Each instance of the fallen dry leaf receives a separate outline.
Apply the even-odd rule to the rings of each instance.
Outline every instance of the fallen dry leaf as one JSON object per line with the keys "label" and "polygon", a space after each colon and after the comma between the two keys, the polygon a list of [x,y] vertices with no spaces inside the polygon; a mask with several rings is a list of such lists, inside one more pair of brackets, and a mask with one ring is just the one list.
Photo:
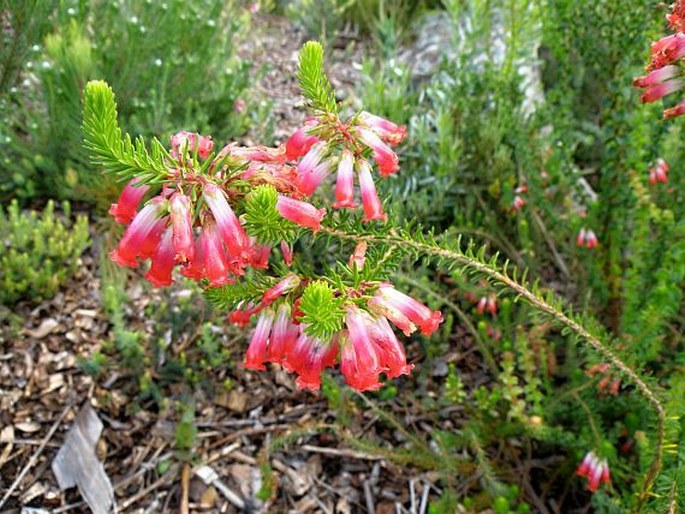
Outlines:
{"label": "fallen dry leaf", "polygon": [[102,422],[87,402],[80,410],[59,451],[52,463],[52,469],[57,479],[60,489],[64,490],[76,486],[94,514],[107,514],[114,502],[114,490],[101,462],[97,459],[95,448],[103,428]]}
{"label": "fallen dry leaf", "polygon": [[59,326],[59,322],[53,318],[45,318],[41,323],[38,328],[33,330],[26,328],[23,330],[31,337],[37,339],[42,339],[51,333]]}

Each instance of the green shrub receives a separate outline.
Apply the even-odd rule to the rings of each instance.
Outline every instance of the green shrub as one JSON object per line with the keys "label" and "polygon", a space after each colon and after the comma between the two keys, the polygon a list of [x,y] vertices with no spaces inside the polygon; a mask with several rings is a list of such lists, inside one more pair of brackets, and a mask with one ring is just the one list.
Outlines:
{"label": "green shrub", "polygon": [[11,202],[6,212],[0,207],[0,303],[11,304],[22,299],[37,301],[52,297],[63,283],[73,274],[77,267],[79,257],[89,242],[87,217],[78,215],[75,222],[70,220],[70,208],[67,202],[63,203],[64,220],[57,219],[54,210],[54,203],[50,200],[40,216],[33,210],[28,214],[22,213],[16,200]]}
{"label": "green shrub", "polygon": [[111,199],[112,182],[103,185],[103,178],[94,173],[81,146],[81,90],[88,80],[100,78],[110,81],[118,95],[123,125],[134,134],[166,139],[175,131],[183,129],[212,134],[218,142],[245,133],[251,111],[246,107],[236,108],[236,101],[251,101],[246,92],[250,65],[236,57],[236,41],[249,26],[248,14],[241,15],[236,2],[220,0],[149,2],[127,0],[119,2],[38,2],[54,6],[51,11],[10,6],[16,24],[27,17],[36,25],[36,15],[53,19],[53,32],[33,30],[15,34],[16,42],[35,38],[22,55],[9,55],[15,40],[0,48],[0,61],[22,59],[19,71],[10,77],[16,82],[0,104],[0,197],[30,198],[37,196],[98,200],[105,207]]}

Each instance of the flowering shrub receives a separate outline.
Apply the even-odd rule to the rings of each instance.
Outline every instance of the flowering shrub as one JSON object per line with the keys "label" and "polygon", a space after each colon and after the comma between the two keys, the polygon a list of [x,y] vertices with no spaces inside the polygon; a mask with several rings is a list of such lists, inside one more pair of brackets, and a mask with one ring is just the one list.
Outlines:
{"label": "flowering shrub", "polygon": [[[121,197],[109,212],[127,228],[110,258],[122,266],[137,267],[150,260],[145,276],[155,287],[169,285],[181,275],[201,283],[210,302],[230,313],[230,320],[239,325],[257,322],[242,364],[248,369],[263,370],[269,362],[297,375],[296,384],[303,389],[319,389],[323,370],[338,364],[346,383],[360,392],[380,389],[382,373],[389,379],[413,373],[393,326],[407,335],[436,333],[444,315],[400,291],[391,281],[402,259],[423,260],[452,274],[483,280],[483,290],[470,298],[481,317],[474,337],[488,365],[497,371],[498,386],[489,391],[480,389],[473,394],[475,409],[495,427],[503,421],[490,414],[502,402],[508,403],[507,419],[519,422],[526,434],[544,443],[563,441],[581,457],[590,449],[568,442],[573,437],[558,425],[546,425],[543,419],[556,401],[544,401],[535,367],[543,365],[533,331],[557,325],[598,354],[602,369],[589,368],[587,376],[602,375],[598,388],[612,396],[631,383],[655,412],[643,423],[653,437],[653,446],[644,452],[635,502],[638,509],[647,501],[663,464],[666,416],[663,404],[633,363],[594,320],[567,315],[565,305],[517,275],[516,270],[470,245],[463,248],[459,238],[436,238],[409,224],[393,222],[376,189],[386,177],[397,175],[400,162],[393,148],[405,139],[405,128],[364,111],[344,117],[323,71],[323,52],[318,44],[307,43],[300,54],[299,79],[311,113],[301,128],[280,148],[220,146],[208,136],[185,132],[174,135],[169,148],[154,139],[149,150],[142,139],[133,141],[118,128],[113,93],[103,82],[92,82],[86,87],[84,113],[85,140],[95,162],[127,182]],[[519,338],[515,354],[510,345],[501,354],[501,363],[495,362],[479,338],[502,339],[495,322],[513,319],[509,292],[537,312],[530,338]],[[599,449],[578,473],[588,478],[592,492],[608,481],[608,462],[615,457],[603,447],[601,429],[597,429],[587,408],[593,433],[582,441],[594,439]],[[510,199],[503,198],[502,209],[510,218],[527,209],[540,195],[523,180],[511,184]],[[578,246],[598,252],[581,252],[588,258],[610,245],[585,226],[577,237]],[[469,446],[484,461],[476,429],[463,428]],[[460,382],[450,371],[450,397],[464,400]],[[575,396],[576,387],[570,387],[568,396]]]}

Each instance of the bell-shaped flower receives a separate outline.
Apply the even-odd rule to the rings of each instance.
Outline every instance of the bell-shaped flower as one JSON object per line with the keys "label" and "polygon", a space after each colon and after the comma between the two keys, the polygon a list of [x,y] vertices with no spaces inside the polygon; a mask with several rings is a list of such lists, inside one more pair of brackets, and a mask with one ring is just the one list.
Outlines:
{"label": "bell-shaped flower", "polygon": [[238,218],[233,211],[228,202],[225,194],[219,187],[212,183],[206,183],[203,188],[203,197],[209,207],[216,222],[217,227],[232,259],[239,263],[244,264],[249,258],[249,239]]}
{"label": "bell-shaped flower", "polygon": [[357,270],[361,270],[364,266],[365,262],[365,256],[368,245],[367,242],[362,240],[356,246],[350,258],[348,263],[351,269],[352,268],[356,267]]}
{"label": "bell-shaped flower", "polygon": [[323,181],[332,171],[336,163],[335,159],[330,158],[321,162],[309,172],[305,173],[298,172],[296,185],[301,193],[306,196],[311,196],[318,187]]}
{"label": "bell-shaped flower", "polygon": [[335,338],[329,342],[326,342],[314,337],[308,336],[303,329],[291,349],[287,354],[282,364],[284,369],[288,372],[293,372],[299,375],[296,380],[296,384],[299,388],[313,390],[319,390],[321,383],[321,374],[325,368],[334,365],[338,351],[338,344]]}
{"label": "bell-shaped flower", "polygon": [[301,281],[300,277],[294,274],[288,274],[275,285],[266,291],[262,296],[261,303],[268,306],[281,296],[288,293],[296,288],[300,285]]}
{"label": "bell-shaped flower", "polygon": [[173,228],[173,245],[175,249],[176,257],[180,262],[187,262],[193,258],[195,250],[192,218],[191,203],[189,197],[182,193],[176,192],[169,199],[171,224]]}
{"label": "bell-shaped flower", "polygon": [[138,267],[138,257],[144,258],[153,255],[164,227],[165,221],[161,220],[168,210],[168,201],[159,195],[151,199],[141,211],[137,213],[126,230],[116,249],[109,253],[112,261],[121,266]]}
{"label": "bell-shaped flower", "polygon": [[310,150],[313,145],[319,141],[318,137],[308,134],[312,129],[317,126],[317,122],[315,118],[311,118],[306,121],[304,126],[298,129],[288,140],[285,145],[285,150],[287,159],[292,161],[297,159],[306,154]]}
{"label": "bell-shaped flower", "polygon": [[593,452],[589,451],[586,455],[576,471],[576,476],[585,477],[588,479],[588,490],[595,492],[599,487],[601,483],[609,484],[611,480],[609,467],[606,459],[600,458]]}
{"label": "bell-shaped flower", "polygon": [[276,205],[278,212],[286,219],[294,223],[303,227],[308,228],[315,232],[321,229],[321,222],[326,212],[326,209],[318,209],[310,203],[293,199],[283,195],[279,195]]}
{"label": "bell-shaped flower", "polygon": [[210,286],[215,287],[231,283],[234,281],[231,277],[231,268],[226,255],[222,242],[222,238],[217,225],[211,221],[205,221],[200,234],[201,249],[200,253],[203,259],[203,278],[209,280]]}
{"label": "bell-shaped flower", "polygon": [[356,127],[362,142],[373,150],[373,157],[379,167],[380,175],[387,176],[394,174],[399,168],[399,160],[397,156],[373,131],[359,127]]}
{"label": "bell-shaped flower", "polygon": [[306,175],[314,170],[323,159],[327,151],[327,144],[322,141],[314,144],[303,157],[297,166],[298,175]]}
{"label": "bell-shaped flower", "polygon": [[173,242],[173,230],[170,226],[164,232],[161,238],[154,256],[151,261],[151,266],[144,276],[154,287],[163,287],[171,285],[173,281],[172,276],[173,269],[176,264],[175,257],[176,253]]}
{"label": "bell-shaped flower", "polygon": [[372,331],[377,355],[381,365],[385,370],[386,375],[390,378],[394,378],[403,375],[408,375],[414,367],[414,365],[408,365],[406,361],[406,354],[402,345],[395,335],[392,328],[385,317],[378,317],[374,323]]}
{"label": "bell-shaped flower", "polygon": [[336,188],[335,192],[337,201],[332,206],[336,208],[355,208],[357,204],[354,199],[354,155],[349,150],[344,149],[338,165],[336,184]]}
{"label": "bell-shaped flower", "polygon": [[244,365],[245,368],[255,370],[265,370],[264,363],[268,361],[268,344],[275,313],[270,309],[265,309],[260,315],[257,324],[247,351],[245,356]]}
{"label": "bell-shaped flower", "polygon": [[295,344],[299,336],[300,330],[298,326],[293,323],[291,307],[287,302],[282,302],[278,308],[270,339],[268,361],[275,364],[281,364]]}
{"label": "bell-shaped flower", "polygon": [[373,178],[371,174],[371,169],[369,164],[366,160],[362,159],[357,162],[359,180],[363,209],[365,214],[364,221],[380,220],[384,221],[387,220],[387,215],[383,212],[382,205],[378,196]]}
{"label": "bell-shaped flower", "polygon": [[382,365],[376,350],[376,345],[374,341],[374,321],[369,314],[359,309],[355,306],[348,306],[345,316],[345,321],[347,329],[347,338],[343,336],[341,340],[340,368],[347,384],[360,391],[377,390],[381,385],[379,381],[379,374],[386,370]]}
{"label": "bell-shaped flower", "polygon": [[413,331],[412,327],[418,326],[424,335],[429,335],[435,331],[443,320],[440,311],[432,311],[421,303],[407,295],[398,291],[388,283],[381,283],[373,299],[369,301],[369,308],[381,315],[385,316],[408,335]]}
{"label": "bell-shaped flower", "polygon": [[146,185],[142,185],[138,184],[139,178],[134,178],[127,183],[122,192],[117,203],[110,204],[109,214],[113,216],[118,223],[129,224],[136,214],[138,206],[145,195],[150,188]]}
{"label": "bell-shaped flower", "polygon": [[371,114],[366,111],[362,111],[359,116],[359,120],[365,125],[371,129],[383,140],[394,146],[398,145],[406,136],[406,126],[399,126],[392,122],[384,118]]}

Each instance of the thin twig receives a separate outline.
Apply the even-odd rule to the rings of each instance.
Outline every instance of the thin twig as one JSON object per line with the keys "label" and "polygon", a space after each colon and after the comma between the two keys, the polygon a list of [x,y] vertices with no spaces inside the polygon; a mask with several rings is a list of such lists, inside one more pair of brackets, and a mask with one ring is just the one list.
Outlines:
{"label": "thin twig", "polygon": [[28,472],[33,466],[52,437],[69,410],[71,409],[72,405],[68,404],[63,410],[56,421],[54,422],[49,431],[37,449],[19,474],[15,479],[10,487],[0,501],[0,508],[4,505],[9,498]]}

